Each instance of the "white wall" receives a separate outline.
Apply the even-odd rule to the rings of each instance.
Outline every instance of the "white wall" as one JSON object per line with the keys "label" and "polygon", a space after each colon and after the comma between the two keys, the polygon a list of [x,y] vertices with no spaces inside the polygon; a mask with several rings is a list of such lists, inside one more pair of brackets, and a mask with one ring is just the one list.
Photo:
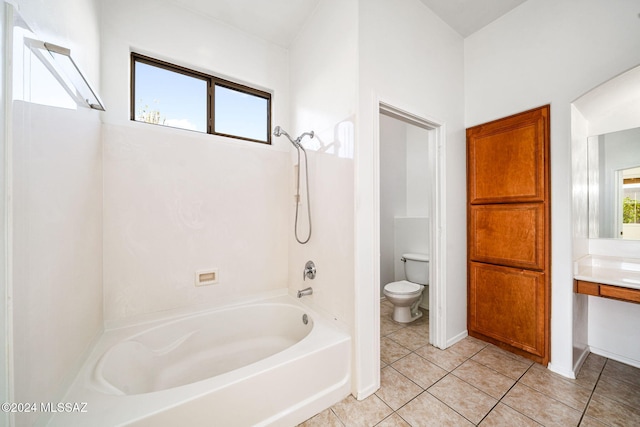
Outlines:
{"label": "white wall", "polygon": [[[131,50],[273,92],[272,124],[288,128],[289,83],[288,54],[285,49],[242,32],[214,19],[185,10],[170,2],[116,0],[102,3],[103,98],[109,110],[104,115],[104,207],[105,319],[110,321],[156,311],[204,303],[215,304],[237,297],[287,287],[288,245],[291,170],[289,163],[290,143],[283,138],[274,138],[272,146],[129,121],[129,63]],[[195,288],[194,283],[195,270],[219,268],[219,285]]]}
{"label": "white wall", "polygon": [[428,217],[431,213],[431,208],[430,204],[432,187],[429,157],[429,134],[427,130],[413,125],[408,125],[407,129],[406,178],[407,206],[406,215],[412,217]]}
{"label": "white wall", "polygon": [[[9,12],[5,9],[5,4],[0,4],[0,82],[4,83],[0,87],[0,197],[0,301],[0,401],[5,402],[10,401],[9,391],[10,387],[9,380],[11,373],[9,364],[10,340],[8,312],[9,308],[7,294],[8,285],[7,276],[9,268],[7,254],[8,237],[7,216],[7,150],[7,130],[10,126],[6,108],[7,98],[6,88],[4,84],[7,80],[7,55],[10,50],[8,45],[6,16]],[[0,424],[9,425],[9,415],[6,411],[0,414]]]}
{"label": "white wall", "polygon": [[[102,161],[99,112],[83,107],[73,110],[14,100],[12,107],[12,155],[10,159],[12,171],[12,235],[13,349],[14,393],[10,400],[14,402],[58,402],[65,388],[76,373],[85,353],[102,329]],[[23,18],[40,39],[70,48],[80,67],[95,87],[99,87],[99,23],[97,1],[60,1],[46,2],[17,1],[17,5]],[[26,73],[14,76],[19,92],[35,86]],[[32,425],[39,413],[16,415],[16,426]],[[21,70],[23,54],[19,50],[15,70]]]}
{"label": "white wall", "polygon": [[573,300],[571,244],[572,240],[571,193],[571,130],[570,105],[573,100],[598,84],[640,62],[640,27],[638,23],[637,0],[619,0],[614,2],[603,0],[529,0],[483,29],[465,39],[465,88],[466,126],[472,126],[542,105],[551,103],[552,266],[551,361],[550,368],[571,376],[573,355],[572,346]]}
{"label": "white wall", "polygon": [[[325,0],[320,2],[290,47],[291,99],[292,133],[296,135],[311,130],[316,133],[315,138],[301,141],[308,153],[312,222],[313,229],[310,241],[304,246],[295,241],[293,231],[295,206],[291,201],[295,192],[292,172],[290,190],[286,205],[290,225],[286,232],[289,239],[289,285],[291,293],[308,286],[313,287],[313,295],[305,298],[307,302],[345,325],[353,332],[354,321],[353,264],[353,213],[354,209],[353,172],[354,117],[356,101],[355,84],[357,76],[357,64],[356,1]],[[317,278],[303,281],[302,273],[307,260],[313,260],[317,268]],[[303,187],[302,193],[300,237],[306,236],[306,193]]]}
{"label": "white wall", "polygon": [[[589,203],[590,199],[589,190],[588,152],[587,148],[588,122],[576,107],[571,105],[571,150],[572,172],[572,189],[573,259],[575,260],[589,254]],[[573,316],[572,330],[573,344],[572,368],[575,373],[588,354],[588,296],[575,293],[572,300]]]}
{"label": "white wall", "polygon": [[374,172],[377,167],[373,142],[378,120],[378,99],[419,116],[436,119],[444,124],[446,159],[446,217],[447,259],[445,291],[448,305],[441,310],[446,316],[446,340],[466,334],[466,269],[460,267],[466,263],[466,227],[465,198],[460,196],[466,192],[465,169],[465,142],[463,120],[463,39],[418,0],[372,0],[359,2],[359,104],[356,170],[356,285],[358,323],[362,328],[358,334],[360,350],[358,388],[362,397],[375,390],[379,360],[372,360],[377,351],[377,329],[366,325],[376,325],[378,291],[372,266],[373,258],[378,255],[379,242],[373,240],[377,191]]}

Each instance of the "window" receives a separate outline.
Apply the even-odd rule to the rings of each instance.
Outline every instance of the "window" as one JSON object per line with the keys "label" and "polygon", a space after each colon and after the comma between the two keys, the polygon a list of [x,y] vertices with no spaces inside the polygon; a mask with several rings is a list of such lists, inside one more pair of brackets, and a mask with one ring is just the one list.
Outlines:
{"label": "window", "polygon": [[134,53],[132,55],[131,120],[225,136],[269,144],[271,143],[270,128],[271,95],[266,92]]}

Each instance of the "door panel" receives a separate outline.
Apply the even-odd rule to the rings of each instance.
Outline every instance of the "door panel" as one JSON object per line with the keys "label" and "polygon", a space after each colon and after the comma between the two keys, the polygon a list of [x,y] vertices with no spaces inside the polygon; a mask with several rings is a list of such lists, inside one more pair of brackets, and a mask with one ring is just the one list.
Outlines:
{"label": "door panel", "polygon": [[493,338],[541,357],[544,356],[545,347],[544,342],[544,316],[545,282],[543,273],[528,270],[471,262],[470,272],[472,285],[469,311],[470,317],[469,322],[473,330],[485,336]]}
{"label": "door panel", "polygon": [[468,260],[468,327],[469,335],[482,339],[546,365],[550,354],[550,286],[551,268],[550,223],[549,106],[545,106],[467,129],[467,174]]}
{"label": "door panel", "polygon": [[511,118],[467,129],[468,149],[468,162],[469,174],[474,178],[468,185],[469,202],[473,204],[486,203],[525,202],[545,200],[544,149],[539,143],[544,130],[546,119],[538,114],[527,113],[515,119]]}
{"label": "door panel", "polygon": [[542,203],[530,204],[473,205],[470,209],[470,226],[474,233],[473,238],[469,240],[470,250],[469,256],[471,260],[480,261],[488,263],[543,270],[545,265],[544,207]]}

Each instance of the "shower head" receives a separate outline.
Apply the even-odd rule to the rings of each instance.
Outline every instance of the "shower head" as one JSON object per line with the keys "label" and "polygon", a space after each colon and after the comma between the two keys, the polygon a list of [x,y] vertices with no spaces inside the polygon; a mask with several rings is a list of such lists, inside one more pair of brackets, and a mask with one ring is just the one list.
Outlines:
{"label": "shower head", "polygon": [[295,147],[304,149],[300,143],[300,142],[304,136],[310,136],[310,138],[314,138],[314,133],[313,131],[309,132],[306,132],[302,134],[296,139],[295,140],[290,137],[290,135],[279,126],[276,126],[274,129],[273,135],[277,137],[281,136],[283,135],[287,137],[294,146]]}
{"label": "shower head", "polygon": [[284,131],[282,129],[280,126],[276,126],[273,133],[274,136],[278,136],[278,137],[282,135]]}
{"label": "shower head", "polygon": [[291,138],[287,132],[283,130],[280,126],[276,126],[273,133],[274,136],[279,137],[283,135],[287,137],[294,146],[294,147],[298,148],[299,147],[299,143],[298,143]]}

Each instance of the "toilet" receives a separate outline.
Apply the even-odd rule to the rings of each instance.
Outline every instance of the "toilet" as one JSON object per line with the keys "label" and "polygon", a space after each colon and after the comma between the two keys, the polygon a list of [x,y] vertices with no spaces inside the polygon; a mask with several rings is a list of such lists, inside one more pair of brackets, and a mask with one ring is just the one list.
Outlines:
{"label": "toilet", "polygon": [[429,272],[428,267],[429,257],[425,254],[412,253],[402,254],[401,259],[404,263],[405,276],[407,280],[398,281],[390,283],[384,286],[383,293],[387,299],[394,305],[393,320],[402,323],[407,323],[412,322],[421,317],[423,313],[417,308],[422,300],[422,294],[424,286],[428,284]]}

